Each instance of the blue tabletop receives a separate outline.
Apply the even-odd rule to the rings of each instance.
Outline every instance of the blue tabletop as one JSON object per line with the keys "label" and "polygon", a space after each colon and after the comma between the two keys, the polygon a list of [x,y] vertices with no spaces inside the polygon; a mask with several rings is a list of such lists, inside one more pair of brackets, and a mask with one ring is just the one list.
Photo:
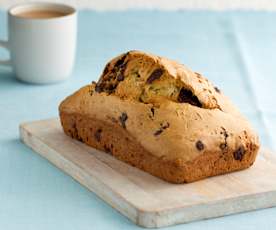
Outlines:
{"label": "blue tabletop", "polygon": [[[261,138],[262,145],[276,150],[276,46],[276,13],[260,12],[227,12],[181,11],[169,12],[147,11],[105,12],[81,11],[79,15],[78,51],[74,73],[69,80],[59,84],[42,86],[25,84],[17,81],[9,68],[0,67],[0,229],[56,230],[85,229],[140,229],[127,219],[102,201],[98,197],[22,144],[19,139],[18,126],[21,122],[48,118],[58,116],[57,108],[59,103],[64,97],[80,87],[98,78],[106,62],[111,58],[127,50],[138,49],[175,59],[202,73],[211,80],[229,96],[238,106],[244,115],[248,117],[258,132]],[[275,229],[276,221],[276,207],[252,212],[170,227],[170,229]],[[0,11],[0,38],[6,38],[6,13]],[[8,55],[0,49],[0,58]]]}

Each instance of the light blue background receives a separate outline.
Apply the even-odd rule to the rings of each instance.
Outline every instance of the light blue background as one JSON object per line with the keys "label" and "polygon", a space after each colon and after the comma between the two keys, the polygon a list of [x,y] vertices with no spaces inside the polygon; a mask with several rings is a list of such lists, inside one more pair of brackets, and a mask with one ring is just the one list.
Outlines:
{"label": "light blue background", "polygon": [[[103,13],[88,11],[82,11],[79,15],[78,51],[75,69],[71,78],[66,82],[54,85],[41,86],[24,84],[16,80],[8,68],[0,67],[0,229],[7,230],[15,229],[34,230],[52,229],[56,230],[85,229],[140,229],[127,219],[103,202],[95,195],[83,187],[25,146],[19,141],[18,126],[21,122],[58,116],[57,110],[58,104],[64,97],[80,87],[98,78],[105,63],[111,58],[125,51],[132,49],[139,49],[176,59],[207,76],[233,100],[244,114],[250,119],[259,133],[264,146],[276,149],[276,25],[276,13],[254,12],[228,12],[182,11],[170,12],[148,11],[109,12]],[[176,226],[169,229],[275,229],[276,223],[276,208],[252,212]],[[6,38],[6,16],[4,12],[0,12],[0,38]],[[0,57],[6,57],[7,53],[0,49]]]}

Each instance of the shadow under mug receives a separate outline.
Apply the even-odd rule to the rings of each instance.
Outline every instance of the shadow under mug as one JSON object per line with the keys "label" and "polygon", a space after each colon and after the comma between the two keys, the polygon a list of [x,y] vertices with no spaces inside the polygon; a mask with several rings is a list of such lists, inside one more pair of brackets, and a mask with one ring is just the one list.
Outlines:
{"label": "shadow under mug", "polygon": [[[63,4],[49,3],[27,3],[12,7],[8,12],[8,41],[0,41],[0,46],[6,48],[10,53],[10,60],[1,60],[0,65],[11,66],[16,76],[19,80],[31,83],[43,84],[57,82],[61,81],[70,76],[74,65],[77,35],[77,13],[75,9],[69,6]],[[62,16],[41,18],[39,17],[22,17],[21,15],[28,12],[34,12],[36,11],[48,11],[59,12]]]}

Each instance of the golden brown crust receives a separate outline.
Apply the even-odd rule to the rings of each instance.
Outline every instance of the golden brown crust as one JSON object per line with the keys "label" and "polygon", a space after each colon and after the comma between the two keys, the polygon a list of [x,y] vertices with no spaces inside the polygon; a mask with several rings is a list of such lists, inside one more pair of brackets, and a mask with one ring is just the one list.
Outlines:
{"label": "golden brown crust", "polygon": [[95,148],[106,152],[113,155],[116,158],[165,180],[174,183],[186,183],[198,180],[207,177],[221,174],[246,168],[253,164],[256,156],[255,146],[250,146],[250,150],[248,150],[242,161],[235,160],[231,152],[227,152],[223,153],[220,151],[208,153],[199,156],[193,160],[185,163],[181,163],[176,160],[166,160],[162,157],[157,157],[153,155],[145,149],[117,123],[109,124],[102,121],[89,118],[81,114],[73,114],[61,113],[60,116],[63,128],[66,134],[87,144]]}
{"label": "golden brown crust", "polygon": [[[62,102],[59,108],[62,125],[66,133],[73,132],[72,137],[76,138],[80,137],[84,142],[94,147],[105,151],[109,150],[114,156],[143,170],[171,182],[178,183],[189,182],[203,178],[249,167],[253,163],[259,148],[258,137],[247,121],[232,104],[228,98],[201,75],[193,72],[184,66],[173,61],[137,51],[131,51],[112,60],[107,65],[98,83],[93,83],[82,88]],[[95,141],[101,135],[101,141]],[[111,151],[111,146],[117,146]],[[76,126],[76,130],[71,127]]]}

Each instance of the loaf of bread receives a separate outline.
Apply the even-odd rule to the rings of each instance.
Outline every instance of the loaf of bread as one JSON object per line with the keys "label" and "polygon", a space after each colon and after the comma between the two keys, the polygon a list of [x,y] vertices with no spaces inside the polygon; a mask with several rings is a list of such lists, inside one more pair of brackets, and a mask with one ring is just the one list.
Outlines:
{"label": "loaf of bread", "polygon": [[85,86],[64,100],[59,106],[60,120],[65,133],[69,136],[79,140],[95,148],[111,154],[118,159],[160,178],[173,183],[186,183],[213,176],[247,168],[254,163],[259,147],[258,137],[249,123],[223,93],[200,74],[192,71],[183,65],[168,59],[138,51],[130,51],[115,58],[106,65],[99,81]]}

